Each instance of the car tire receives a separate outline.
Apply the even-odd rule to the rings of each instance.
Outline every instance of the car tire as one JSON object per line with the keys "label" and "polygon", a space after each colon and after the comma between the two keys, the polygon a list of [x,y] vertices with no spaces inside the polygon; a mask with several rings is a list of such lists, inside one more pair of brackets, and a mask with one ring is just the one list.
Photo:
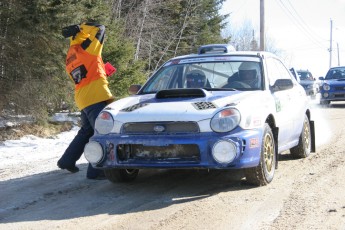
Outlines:
{"label": "car tire", "polygon": [[299,142],[298,145],[290,149],[290,152],[293,158],[299,159],[300,158],[305,158],[309,156],[311,152],[311,132],[309,120],[307,116],[305,114],[302,131],[299,138]]}
{"label": "car tire", "polygon": [[247,182],[254,185],[261,186],[269,184],[273,179],[275,171],[276,163],[277,159],[276,155],[276,151],[275,140],[270,126],[266,123],[264,129],[261,148],[260,159],[259,165],[257,167],[245,169],[245,174]]}
{"label": "car tire", "polygon": [[139,172],[139,169],[107,169],[105,170],[104,171],[105,175],[108,180],[114,183],[121,182],[130,182],[134,180],[135,180]]}

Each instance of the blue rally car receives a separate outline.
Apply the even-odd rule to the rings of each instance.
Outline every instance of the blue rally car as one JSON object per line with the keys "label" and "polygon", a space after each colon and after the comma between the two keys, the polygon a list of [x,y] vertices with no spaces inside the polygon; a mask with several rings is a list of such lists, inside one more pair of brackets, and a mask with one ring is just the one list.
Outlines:
{"label": "blue rally car", "polygon": [[132,181],[137,177],[140,169],[152,168],[157,169],[169,168],[188,169],[243,169],[248,183],[259,185],[266,185],[272,181],[278,162],[278,153],[289,150],[294,158],[304,158],[315,151],[314,124],[305,91],[279,59],[273,54],[266,52],[237,52],[230,45],[215,44],[200,47],[198,53],[174,58],[162,65],[148,80],[143,86],[133,84],[129,90],[131,96],[116,101],[106,107],[99,115],[96,121],[94,135],[84,149],[85,158],[96,168],[103,169],[108,180],[115,182]]}
{"label": "blue rally car", "polygon": [[320,104],[323,105],[328,105],[333,101],[345,101],[345,66],[339,66],[341,67],[336,67],[330,68],[325,77],[320,77],[319,80],[321,81],[320,94],[321,92]]}

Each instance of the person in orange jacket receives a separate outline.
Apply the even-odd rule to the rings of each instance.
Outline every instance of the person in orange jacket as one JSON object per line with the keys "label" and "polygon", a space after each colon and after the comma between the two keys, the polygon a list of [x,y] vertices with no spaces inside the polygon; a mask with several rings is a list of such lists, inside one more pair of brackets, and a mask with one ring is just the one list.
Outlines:
{"label": "person in orange jacket", "polygon": [[[114,98],[108,87],[107,75],[101,55],[104,41],[105,31],[105,26],[95,23],[83,23],[79,25],[74,25],[63,28],[62,33],[65,38],[70,38],[70,45],[66,59],[66,70],[70,78],[75,83],[75,101],[78,108],[81,112],[81,128],[57,163],[59,168],[68,170],[72,173],[80,171],[76,164],[83,153],[85,146],[94,132],[95,121],[98,115],[106,105],[113,101]],[[94,168],[89,163],[87,171],[87,178],[92,179],[99,179],[104,178],[104,171]]]}

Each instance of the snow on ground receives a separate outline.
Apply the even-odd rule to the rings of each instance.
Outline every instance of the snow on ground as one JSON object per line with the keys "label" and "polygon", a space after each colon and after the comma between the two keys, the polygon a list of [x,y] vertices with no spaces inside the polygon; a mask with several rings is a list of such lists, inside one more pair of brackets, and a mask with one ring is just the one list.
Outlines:
{"label": "snow on ground", "polygon": [[[41,138],[34,136],[28,135],[18,140],[8,140],[0,143],[0,176],[0,182],[3,178],[12,179],[54,170],[58,170],[56,163],[76,134],[79,128],[76,124],[70,131],[64,132],[59,134],[53,138]],[[315,101],[312,115],[312,119],[316,121],[316,128],[317,130],[316,135],[317,145],[321,145],[326,143],[329,141],[331,132],[328,126],[327,120],[319,110],[315,106]],[[78,114],[57,113],[52,118],[53,121],[61,122],[66,121],[71,121],[77,124],[78,120]],[[81,158],[76,165],[86,163],[87,162],[83,154]],[[10,175],[2,176],[6,169],[14,169],[5,171],[12,171],[10,172],[17,171]],[[37,164],[38,161],[45,166],[35,168],[33,164]],[[14,168],[23,168],[20,172]],[[23,167],[17,167],[22,163]]]}
{"label": "snow on ground", "polygon": [[[28,135],[18,140],[8,140],[0,143],[0,174],[2,174],[6,171],[11,171],[13,175],[8,175],[5,177],[1,176],[0,179],[3,178],[12,179],[21,177],[50,171],[58,168],[56,163],[76,134],[79,129],[79,127],[75,125],[70,131],[63,132],[51,138],[42,138],[31,135]],[[77,124],[78,117],[62,113],[53,116],[52,120],[61,122],[64,121],[71,121]],[[4,169],[18,168],[19,163],[23,165],[21,172],[17,170],[6,170]],[[82,156],[80,160],[76,163],[87,163],[86,159]],[[31,164],[37,164],[39,162],[43,167],[35,167]],[[8,121],[3,123],[8,125]]]}

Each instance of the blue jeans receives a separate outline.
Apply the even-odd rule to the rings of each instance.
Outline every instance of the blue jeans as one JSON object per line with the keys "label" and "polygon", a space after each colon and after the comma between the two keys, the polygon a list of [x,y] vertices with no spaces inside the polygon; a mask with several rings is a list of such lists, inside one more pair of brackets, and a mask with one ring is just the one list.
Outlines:
{"label": "blue jeans", "polygon": [[[89,142],[89,138],[94,134],[95,121],[98,115],[107,104],[106,102],[100,102],[89,106],[85,108],[81,112],[81,127],[77,134],[72,141],[62,156],[59,160],[59,164],[65,168],[71,168],[75,167],[76,162],[80,159],[81,155],[83,154],[85,145]],[[87,171],[87,178],[96,178],[99,174],[104,172],[98,169],[93,168],[91,164],[89,163]]]}

